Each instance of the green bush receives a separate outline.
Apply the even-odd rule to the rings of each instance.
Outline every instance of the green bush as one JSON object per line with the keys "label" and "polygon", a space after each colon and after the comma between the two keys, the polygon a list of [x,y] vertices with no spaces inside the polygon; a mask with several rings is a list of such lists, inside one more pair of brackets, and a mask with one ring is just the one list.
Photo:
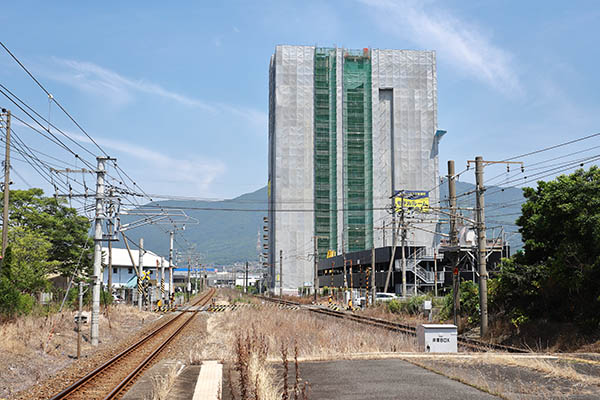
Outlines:
{"label": "green bush", "polygon": [[[467,318],[469,324],[474,324],[479,322],[480,318],[479,295],[478,285],[471,281],[463,281],[460,285],[460,306],[459,315]],[[444,297],[444,303],[439,315],[442,320],[448,319],[453,316],[453,294],[452,292]]]}
{"label": "green bush", "polygon": [[3,317],[10,318],[19,315],[26,315],[31,313],[35,304],[35,300],[32,295],[22,293],[18,290],[3,276],[0,280],[0,313]]}
{"label": "green bush", "polygon": [[394,313],[398,313],[401,311],[402,307],[401,302],[398,300],[394,299],[388,302],[387,303],[387,308],[389,312]]}
{"label": "green bush", "polygon": [[324,296],[328,296],[329,294],[329,288],[326,286],[324,286],[322,290],[322,295]]}

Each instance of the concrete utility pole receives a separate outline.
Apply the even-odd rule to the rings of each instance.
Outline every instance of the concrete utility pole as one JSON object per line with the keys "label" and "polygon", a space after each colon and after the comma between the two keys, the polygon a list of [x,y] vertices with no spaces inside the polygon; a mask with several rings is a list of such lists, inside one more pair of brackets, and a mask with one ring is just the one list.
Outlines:
{"label": "concrete utility pole", "polygon": [[78,334],[77,343],[77,359],[79,360],[80,359],[81,351],[81,322],[82,318],[83,298],[83,283],[81,280],[78,285],[79,290],[78,295],[78,311],[77,330]]}
{"label": "concrete utility pole", "polygon": [[165,301],[164,296],[165,298],[165,292],[164,288],[165,282],[165,262],[164,258],[161,257],[161,273],[160,290],[160,294],[161,306],[164,307]]}
{"label": "concrete utility pole", "polygon": [[486,235],[484,215],[484,193],[485,189],[483,183],[483,158],[480,156],[476,156],[476,204],[477,216],[476,220],[477,224],[478,248],[479,278],[480,304],[481,317],[480,334],[483,337],[487,335],[488,331],[487,286],[487,282],[488,276],[486,266]]}
{"label": "concrete utility pole", "polygon": [[313,290],[313,299],[316,304],[318,296],[317,294],[318,288],[319,287],[318,280],[318,256],[319,258],[318,250],[318,238],[315,234],[314,239],[314,269]]}
{"label": "concrete utility pole", "polygon": [[[109,229],[108,252],[108,291],[110,296],[112,297],[112,279],[113,281],[112,272],[113,274],[112,267],[112,240],[114,232],[114,226],[111,220],[108,225],[109,225]],[[110,196],[112,199],[112,188],[110,192]]]}
{"label": "concrete utility pole", "polygon": [[244,293],[247,293],[248,291],[248,261],[246,261],[245,268],[245,276]]}
{"label": "concrete utility pole", "polygon": [[434,292],[434,296],[437,297],[438,295],[438,282],[437,263],[437,253],[435,249],[434,250]]}
{"label": "concrete utility pole", "polygon": [[[139,238],[139,252],[138,256],[139,275],[138,280],[141,285],[141,281],[144,277],[144,264],[143,257],[144,253],[143,246],[144,248],[143,238]],[[145,294],[145,290],[144,293],[140,293],[139,295],[138,302],[138,310],[141,311],[142,309],[143,298]]]}
{"label": "concrete utility pole", "polygon": [[[11,111],[2,108],[2,112],[6,117],[6,138],[4,170],[3,208],[2,242],[2,259],[4,256],[8,241],[8,236],[9,207],[10,185],[10,137]],[[3,260],[0,266],[1,267]]]}
{"label": "concrete utility pole", "polygon": [[[384,292],[387,292],[389,285],[395,260],[395,256],[397,244],[397,240],[399,232],[401,226],[404,226],[404,194],[402,194],[401,201],[401,224],[395,224],[395,216],[394,218],[394,222],[392,248],[392,251],[384,288]],[[406,269],[404,249],[405,245],[405,231],[403,228],[402,237],[402,261],[403,259],[402,268],[402,296],[404,297],[406,294],[406,286],[405,288],[406,278],[405,273]],[[395,200],[393,200],[393,206],[394,216],[396,210]]]}
{"label": "concrete utility pole", "polygon": [[376,262],[375,245],[373,245],[371,257],[371,292],[372,290],[371,303],[374,307],[376,303]]}
{"label": "concrete utility pole", "polygon": [[[169,259],[169,302],[174,292],[173,279],[173,250],[174,236],[174,232],[172,231],[168,233],[170,233],[170,238]],[[171,306],[173,306],[172,303]]]}
{"label": "concrete utility pole", "polygon": [[280,299],[282,296],[282,284],[283,280],[282,271],[282,260],[283,258],[282,253],[283,253],[281,249],[280,251],[280,261],[279,265],[280,269],[279,278],[279,293]]}
{"label": "concrete utility pole", "polygon": [[458,314],[460,297],[459,296],[459,283],[460,277],[458,273],[458,262],[459,252],[458,247],[459,245],[457,227],[456,205],[455,166],[453,160],[448,160],[448,180],[449,196],[450,218],[450,245],[454,250],[451,258],[453,265],[453,321],[454,325],[458,326]]}
{"label": "concrete utility pole", "polygon": [[94,238],[95,243],[94,252],[93,278],[92,301],[91,330],[91,342],[92,346],[97,346],[99,341],[99,324],[100,296],[102,273],[102,222],[104,218],[104,194],[105,186],[104,179],[106,171],[105,166],[106,160],[113,160],[108,157],[97,157],[97,175],[96,192],[95,196],[96,200],[95,223]]}
{"label": "concrete utility pole", "polygon": [[[407,233],[405,223],[404,199],[404,195],[402,195],[402,200],[401,204],[402,204],[401,216],[402,238],[401,250],[402,258],[402,297],[406,297],[407,290],[406,285],[406,256],[405,252],[406,246],[406,239]],[[415,268],[415,274],[416,272],[416,266]]]}
{"label": "concrete utility pole", "polygon": [[[188,256],[188,262],[187,281],[187,301],[189,301],[191,293],[191,282],[190,278],[191,264],[191,256]],[[234,277],[234,289],[235,287],[235,275]]]}
{"label": "concrete utility pole", "polygon": [[520,164],[523,172],[523,162],[507,161],[484,161],[481,156],[477,156],[474,160],[468,160],[468,164],[475,163],[476,183],[476,222],[478,241],[479,286],[480,294],[480,307],[481,317],[480,334],[482,337],[487,335],[488,331],[487,283],[488,275],[486,265],[487,254],[486,243],[485,217],[484,208],[484,197],[485,189],[483,179],[483,169],[486,165],[493,164],[507,164],[507,168],[509,168],[508,164]]}

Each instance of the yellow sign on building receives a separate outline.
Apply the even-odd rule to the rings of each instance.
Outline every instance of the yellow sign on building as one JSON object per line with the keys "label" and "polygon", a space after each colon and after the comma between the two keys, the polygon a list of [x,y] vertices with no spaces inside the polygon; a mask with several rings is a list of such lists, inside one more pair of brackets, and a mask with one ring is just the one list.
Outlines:
{"label": "yellow sign on building", "polygon": [[395,198],[396,211],[399,212],[403,209],[410,209],[422,212],[429,212],[429,191],[403,191],[398,194]]}
{"label": "yellow sign on building", "polygon": [[327,253],[327,258],[331,258],[336,256],[336,251],[334,250],[328,250]]}

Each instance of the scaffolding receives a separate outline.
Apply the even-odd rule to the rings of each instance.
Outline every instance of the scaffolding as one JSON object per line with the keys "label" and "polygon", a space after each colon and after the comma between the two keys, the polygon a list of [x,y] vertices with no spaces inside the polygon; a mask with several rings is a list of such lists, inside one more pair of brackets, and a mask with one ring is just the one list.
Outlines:
{"label": "scaffolding", "polygon": [[320,258],[324,258],[329,250],[337,248],[337,209],[336,204],[337,194],[336,183],[337,179],[336,170],[336,83],[336,56],[335,49],[316,48],[314,66],[314,159],[315,189],[314,193],[315,213],[315,234],[317,238],[317,247]]}
{"label": "scaffolding", "polygon": [[372,143],[371,76],[371,60],[369,48],[361,51],[345,50],[343,62],[343,124],[344,146],[344,220],[345,230],[344,235],[346,251],[357,251],[371,248],[373,244],[373,193],[372,184],[373,180]]}

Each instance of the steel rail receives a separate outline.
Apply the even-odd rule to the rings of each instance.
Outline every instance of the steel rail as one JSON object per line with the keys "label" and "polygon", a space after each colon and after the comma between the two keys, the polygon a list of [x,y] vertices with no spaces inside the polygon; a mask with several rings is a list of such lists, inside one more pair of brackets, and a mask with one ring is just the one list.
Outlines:
{"label": "steel rail", "polygon": [[[103,364],[75,382],[65,389],[51,398],[51,400],[57,400],[64,399],[79,390],[110,367],[123,360],[129,355],[136,351],[148,341],[172,325],[182,317],[185,313],[181,312],[180,314],[155,329],[147,335]],[[146,366],[169,344],[194,317],[199,310],[198,308],[188,319],[157,348],[148,356],[124,379],[115,387],[105,399],[115,399],[125,386],[133,381]],[[204,295],[193,305],[206,304],[212,297],[216,290],[212,287],[209,292]]]}
{"label": "steel rail", "polygon": [[[325,308],[320,308],[312,305],[310,306],[287,300],[262,296],[256,296],[264,300],[291,305],[301,306],[304,309],[316,313],[353,321],[359,323],[365,324],[407,334],[412,336],[416,336],[416,327],[410,325],[394,322],[372,317],[358,315],[343,311],[338,311]],[[496,350],[511,353],[529,353],[529,350],[500,344],[495,344],[481,341],[476,339],[458,336],[457,340],[459,345],[476,350]]]}

